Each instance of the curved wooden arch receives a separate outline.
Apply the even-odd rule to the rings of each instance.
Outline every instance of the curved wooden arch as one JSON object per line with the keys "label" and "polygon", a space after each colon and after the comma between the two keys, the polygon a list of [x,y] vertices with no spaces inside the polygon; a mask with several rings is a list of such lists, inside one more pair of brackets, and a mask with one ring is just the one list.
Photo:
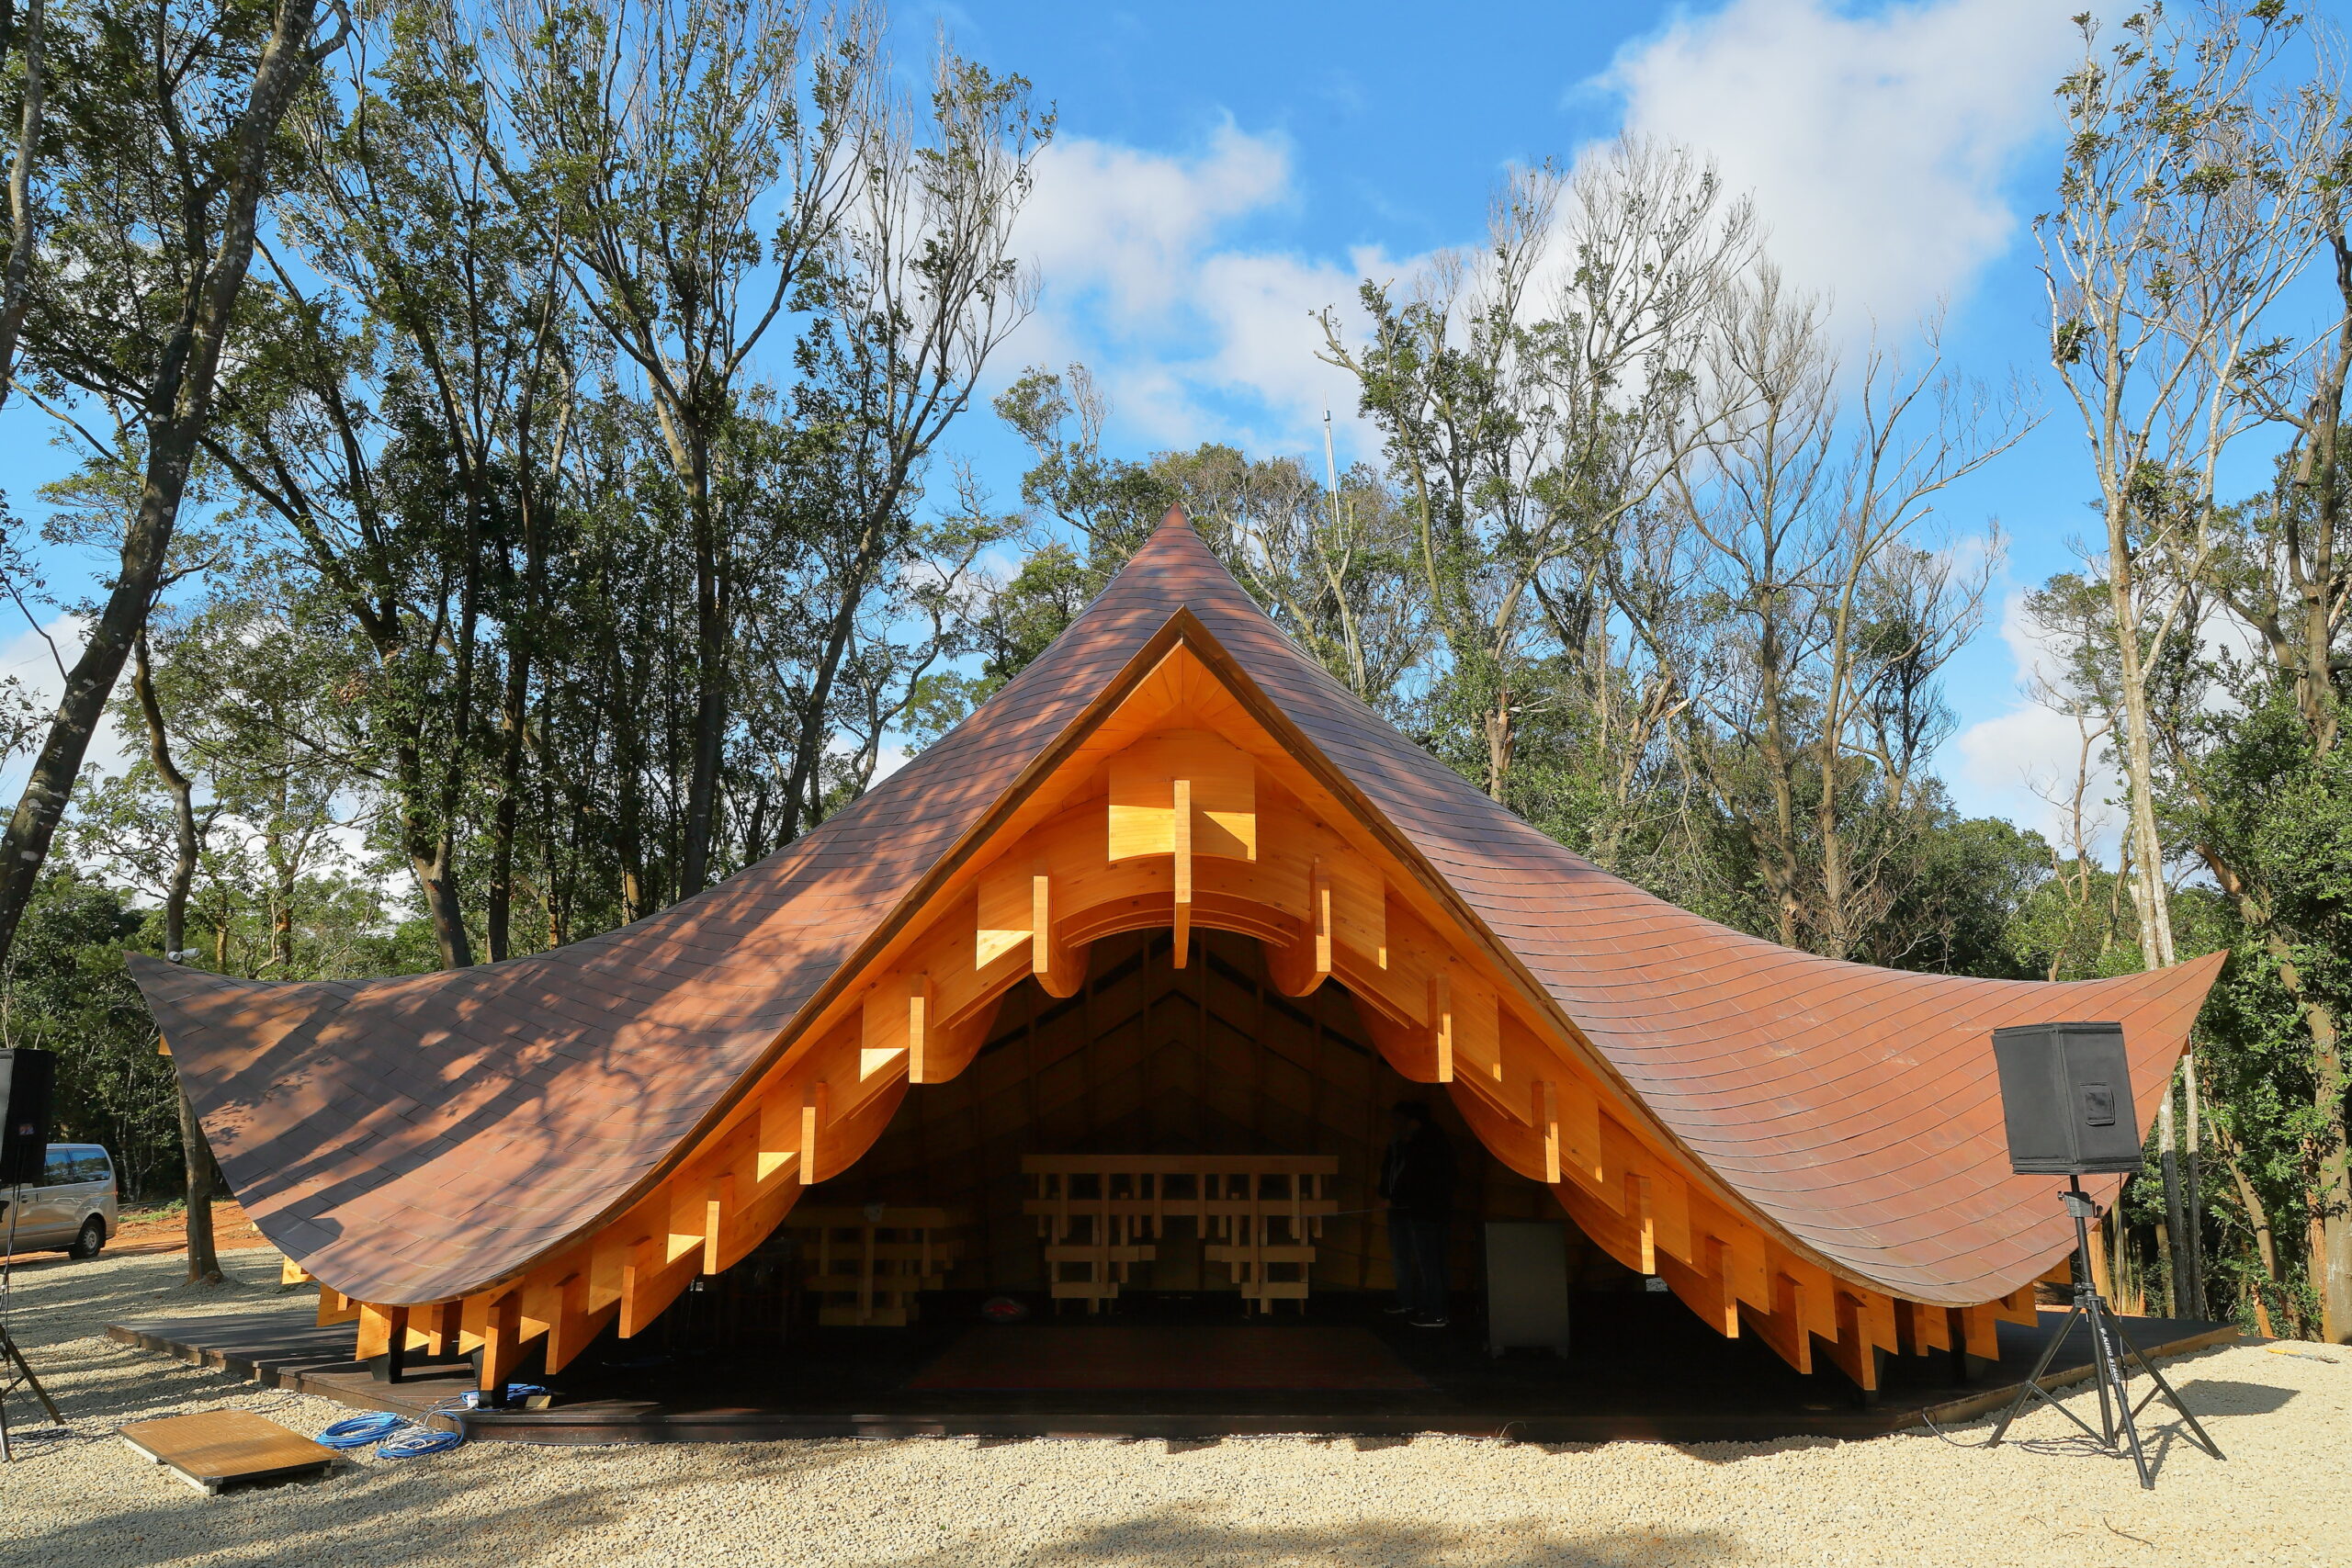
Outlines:
{"label": "curved wooden arch", "polygon": [[1274,985],[1294,997],[1336,980],[1350,991],[1380,1054],[1408,1080],[1446,1085],[1469,1126],[1508,1168],[1547,1185],[1577,1225],[1625,1266],[1661,1278],[1701,1317],[1727,1336],[1749,1327],[1799,1371],[1811,1371],[1815,1340],[1857,1384],[1876,1387],[1880,1352],[1961,1348],[1991,1357],[1999,1318],[2032,1322],[2031,1288],[1983,1305],[1955,1308],[1901,1301],[1809,1254],[1700,1167],[1548,1010],[1250,715],[1212,671],[1181,642],[815,1020],[643,1196],[585,1238],[492,1286],[450,1302],[364,1304],[322,1290],[322,1322],[357,1318],[362,1358],[401,1343],[438,1353],[482,1348],[482,1386],[496,1387],[534,1343],[558,1371],[606,1325],[639,1333],[698,1276],[729,1268],[781,1224],[805,1187],[842,1173],[871,1147],[910,1088],[947,1081],[971,1064],[1008,989],[1026,978],[1062,997],[1083,984],[1091,944],[1118,931],[1169,929],[1182,965],[1195,928],[1230,931],[1262,942]]}

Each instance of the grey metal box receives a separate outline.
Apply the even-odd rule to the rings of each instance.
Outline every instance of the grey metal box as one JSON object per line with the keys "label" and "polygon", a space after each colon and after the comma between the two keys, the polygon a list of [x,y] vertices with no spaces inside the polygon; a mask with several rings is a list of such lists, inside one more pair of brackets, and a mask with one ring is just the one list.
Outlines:
{"label": "grey metal box", "polygon": [[1542,1348],[1565,1356],[1569,1345],[1570,1310],[1566,1224],[1542,1221],[1489,1221],[1485,1224],[1487,1340],[1490,1355],[1515,1348]]}

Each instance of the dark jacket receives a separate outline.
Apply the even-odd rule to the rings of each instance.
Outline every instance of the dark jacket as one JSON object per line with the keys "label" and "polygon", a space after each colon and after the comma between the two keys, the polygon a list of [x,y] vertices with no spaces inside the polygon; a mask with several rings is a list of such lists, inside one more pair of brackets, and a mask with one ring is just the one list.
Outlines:
{"label": "dark jacket", "polygon": [[1377,1191],[1396,1213],[1443,1216],[1451,1212],[1456,1167],[1453,1152],[1442,1133],[1432,1125],[1422,1124],[1408,1136],[1391,1142],[1383,1159]]}

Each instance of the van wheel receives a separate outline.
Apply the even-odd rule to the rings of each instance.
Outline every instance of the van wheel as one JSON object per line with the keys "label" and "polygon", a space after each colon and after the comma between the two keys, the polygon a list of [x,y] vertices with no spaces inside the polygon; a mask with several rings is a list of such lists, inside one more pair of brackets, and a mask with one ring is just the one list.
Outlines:
{"label": "van wheel", "polygon": [[98,1256],[106,1239],[106,1232],[103,1221],[94,1215],[85,1222],[69,1251],[69,1256],[77,1259],[91,1259]]}

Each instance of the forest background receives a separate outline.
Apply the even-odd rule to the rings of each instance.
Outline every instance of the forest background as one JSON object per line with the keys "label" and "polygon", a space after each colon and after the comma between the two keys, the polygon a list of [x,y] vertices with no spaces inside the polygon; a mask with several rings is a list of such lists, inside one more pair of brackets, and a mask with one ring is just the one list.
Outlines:
{"label": "forest background", "polygon": [[[1771,220],[1699,149],[1638,135],[1500,178],[1484,240],[1328,299],[1306,354],[1347,378],[1363,452],[1117,451],[1103,387],[1078,363],[985,379],[1039,300],[1021,221],[1055,118],[1035,85],[939,45],[922,71],[893,59],[880,10],[773,0],[404,0],[354,9],[303,0],[0,0],[10,192],[0,297],[0,393],[50,420],[78,467],[6,507],[6,586],[35,628],[71,610],[83,644],[51,644],[59,698],[0,689],[0,743],[27,777],[0,851],[0,1034],[63,1056],[65,1133],[107,1143],[134,1190],[208,1198],[217,1179],[122,963],[128,950],[265,979],[345,978],[524,956],[642,918],[793,843],[1033,660],[1175,503],[1249,590],[1339,680],[1496,799],[1613,872],[1728,925],[1842,959],[1961,974],[2069,979],[2233,953],[2108,1238],[2126,1303],[2352,1343],[2352,1087],[2344,1058],[2352,778],[2341,731],[2352,564],[2342,425],[2352,325],[2341,40],[2275,4],[2157,8],[2080,28],[2078,62],[2049,86],[2063,141],[2033,231],[2046,287],[2047,363],[1997,385],[1952,366],[1939,321],[1853,323],[1775,265]],[[2076,737],[2044,831],[1961,812],[1938,773],[1951,666],[1984,631],[1999,536],[1955,526],[1955,495],[2052,426],[2066,432],[2090,517],[2079,559],[2025,602],[2049,660],[2037,696]],[[1025,447],[1018,502],[990,494],[957,441],[982,424]],[[57,546],[119,558],[93,591],[43,581]],[[124,764],[90,763],[110,729]]]}

